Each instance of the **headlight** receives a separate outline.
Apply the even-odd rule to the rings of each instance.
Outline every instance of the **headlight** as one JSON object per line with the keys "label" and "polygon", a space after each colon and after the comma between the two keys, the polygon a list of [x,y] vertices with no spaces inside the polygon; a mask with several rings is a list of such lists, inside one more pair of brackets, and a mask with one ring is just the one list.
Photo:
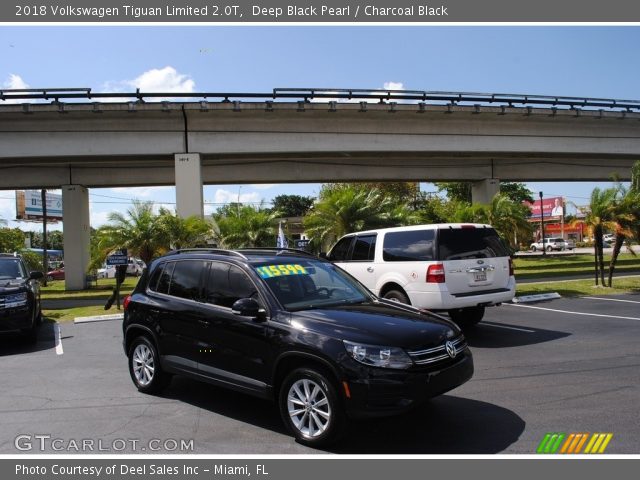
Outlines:
{"label": "headlight", "polygon": [[346,349],[350,356],[355,360],[366,365],[387,368],[402,369],[406,369],[412,366],[412,362],[408,355],[400,348],[369,345],[355,343],[344,340],[343,342]]}

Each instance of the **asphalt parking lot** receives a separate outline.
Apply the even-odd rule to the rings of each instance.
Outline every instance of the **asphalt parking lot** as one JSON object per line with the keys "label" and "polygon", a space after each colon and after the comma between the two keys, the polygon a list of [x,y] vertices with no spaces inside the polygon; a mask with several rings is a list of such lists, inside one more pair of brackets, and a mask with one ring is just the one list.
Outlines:
{"label": "asphalt parking lot", "polygon": [[[534,453],[546,432],[613,432],[607,454],[640,453],[640,418],[637,407],[640,390],[640,295],[625,296],[560,299],[537,304],[507,305],[489,310],[484,322],[466,334],[475,357],[476,373],[470,382],[408,414],[394,418],[363,421],[352,424],[350,434],[329,453],[372,454],[444,454]],[[93,440],[93,453],[292,454],[327,453],[298,445],[284,430],[274,404],[183,378],[176,378],[163,396],[155,397],[138,393],[130,380],[122,348],[120,320],[78,324],[44,324],[37,345],[28,347],[12,336],[0,336],[0,368],[3,374],[0,395],[0,454],[53,453],[52,440],[61,453],[75,453],[84,440]],[[180,440],[186,440],[187,449],[180,450]],[[51,436],[41,440],[34,435]]]}

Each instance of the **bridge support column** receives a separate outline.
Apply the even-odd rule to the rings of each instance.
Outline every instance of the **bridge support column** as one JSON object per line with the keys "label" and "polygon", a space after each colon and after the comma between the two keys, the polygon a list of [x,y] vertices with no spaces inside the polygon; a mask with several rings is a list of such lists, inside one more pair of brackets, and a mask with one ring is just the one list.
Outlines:
{"label": "bridge support column", "polygon": [[478,181],[473,183],[472,188],[472,202],[477,203],[486,204],[490,203],[493,198],[500,191],[500,183],[499,179],[491,178]]}
{"label": "bridge support column", "polygon": [[90,260],[90,222],[88,189],[80,185],[62,185],[63,216],[64,255],[65,285],[65,290],[81,290],[87,288],[86,276]]}
{"label": "bridge support column", "polygon": [[203,218],[203,189],[200,154],[194,153],[188,154],[175,154],[175,161],[176,208],[177,215],[181,217],[186,217],[194,215]]}

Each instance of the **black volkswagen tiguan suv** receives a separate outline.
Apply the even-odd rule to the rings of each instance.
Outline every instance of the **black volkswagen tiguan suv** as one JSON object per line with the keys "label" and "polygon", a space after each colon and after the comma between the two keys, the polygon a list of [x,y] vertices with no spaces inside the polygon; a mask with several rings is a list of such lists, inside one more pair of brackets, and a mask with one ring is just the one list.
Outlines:
{"label": "black volkswagen tiguan suv", "polygon": [[446,392],[468,381],[473,373],[472,355],[459,328],[451,322],[433,314],[391,301],[379,299],[347,273],[327,261],[303,252],[284,249],[248,249],[244,250],[184,250],[172,252],[152,262],[129,297],[124,300],[124,345],[131,377],[139,392],[154,393],[165,387],[173,374],[180,374],[257,396],[277,401],[284,422],[296,438],[304,444],[318,446],[334,441],[344,429],[348,418],[393,415],[403,412],[429,398]]}
{"label": "black volkswagen tiguan suv", "polygon": [[42,320],[42,316],[40,300],[40,285],[38,280],[44,277],[42,272],[29,272],[22,258],[15,254],[0,254],[0,332],[20,332],[29,343],[35,343],[37,339],[37,329]]}

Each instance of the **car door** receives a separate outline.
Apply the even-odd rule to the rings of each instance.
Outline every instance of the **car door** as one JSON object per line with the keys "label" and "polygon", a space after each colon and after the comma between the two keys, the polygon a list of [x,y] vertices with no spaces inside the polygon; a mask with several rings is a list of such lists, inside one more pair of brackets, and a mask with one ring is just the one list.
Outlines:
{"label": "car door", "polygon": [[272,362],[270,343],[270,329],[268,321],[240,316],[232,312],[232,306],[239,298],[253,298],[265,305],[255,281],[241,267],[220,261],[212,261],[204,287],[204,299],[207,311],[207,325],[203,332],[202,342],[206,345],[199,355],[199,371],[203,375],[221,382],[254,392],[263,392],[270,381],[270,371],[268,367]]}
{"label": "car door", "polygon": [[374,259],[377,237],[376,233],[368,234],[356,235],[349,250],[345,261],[337,265],[346,265],[346,270],[363,284],[371,291],[376,294],[379,293],[375,291],[377,275]]}
{"label": "car door", "polygon": [[207,324],[208,311],[203,301],[202,282],[207,264],[205,260],[190,259],[174,262],[168,262],[160,277],[154,296],[155,305],[150,307],[157,316],[157,320],[160,330],[161,351],[165,362],[169,363],[174,368],[190,372],[197,372],[198,353],[205,347],[202,341],[202,332]]}

